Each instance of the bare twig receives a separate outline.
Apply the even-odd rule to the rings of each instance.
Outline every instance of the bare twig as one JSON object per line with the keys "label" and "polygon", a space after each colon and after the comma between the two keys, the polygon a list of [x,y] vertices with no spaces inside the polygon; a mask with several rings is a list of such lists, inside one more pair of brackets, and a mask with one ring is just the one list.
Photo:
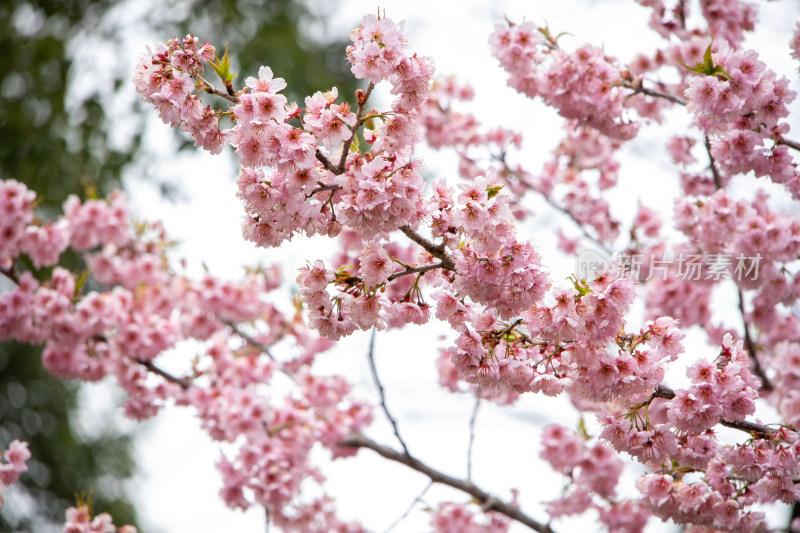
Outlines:
{"label": "bare twig", "polygon": [[352,433],[350,436],[340,442],[341,446],[370,449],[387,459],[404,465],[427,476],[432,482],[449,486],[470,495],[480,504],[486,504],[486,509],[500,513],[540,533],[554,533],[549,525],[536,521],[516,507],[500,500],[469,481],[447,475],[404,453],[395,450],[387,446],[379,444],[360,433]]}
{"label": "bare twig", "polygon": [[398,425],[396,420],[390,412],[385,400],[385,391],[377,373],[377,371],[374,359],[374,346],[376,331],[373,327],[371,335],[368,357],[371,373],[379,394],[381,406],[387,418],[391,424],[395,435],[402,447],[406,456],[411,457],[410,453],[406,444],[402,437],[400,435]]}
{"label": "bare twig", "polygon": [[480,390],[475,390],[475,400],[473,409],[469,424],[469,436],[467,454],[467,480],[472,481],[472,464],[473,446],[475,435],[475,429],[478,411],[480,404]]}
{"label": "bare twig", "polygon": [[402,515],[389,526],[383,533],[389,533],[393,529],[407,517],[419,501],[421,501],[424,496],[427,492],[433,485],[433,481],[429,481],[424,488],[414,499]]}
{"label": "bare twig", "polygon": [[769,391],[773,390],[773,386],[765,374],[764,370],[761,366],[757,356],[756,346],[750,334],[749,327],[746,317],[743,295],[741,289],[737,289],[738,297],[738,305],[742,318],[744,334],[744,343],[747,350],[753,363],[753,372],[762,380],[762,389]]}
{"label": "bare twig", "polygon": [[435,257],[441,260],[441,267],[447,270],[455,272],[456,270],[454,261],[445,251],[444,242],[438,246],[417,233],[408,226],[406,225],[397,228],[406,235],[410,239],[419,245]]}
{"label": "bare twig", "polygon": [[597,237],[591,234],[587,229],[583,223],[579,221],[573,213],[567,208],[558,204],[545,194],[534,187],[521,175],[519,171],[510,167],[506,160],[505,154],[501,154],[503,155],[493,158],[504,166],[504,171],[513,176],[528,190],[532,191],[538,194],[549,206],[567,216],[583,234],[585,238],[591,241],[608,255],[610,256],[614,253],[610,248]]}

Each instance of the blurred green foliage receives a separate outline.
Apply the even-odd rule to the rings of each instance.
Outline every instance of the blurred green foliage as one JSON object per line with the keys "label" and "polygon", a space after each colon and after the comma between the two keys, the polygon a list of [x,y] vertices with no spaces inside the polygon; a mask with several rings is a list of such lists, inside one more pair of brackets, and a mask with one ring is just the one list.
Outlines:
{"label": "blurred green foliage", "polygon": [[[75,62],[76,43],[90,42],[121,58],[125,46],[123,29],[137,23],[165,39],[191,32],[216,46],[220,56],[228,40],[238,77],[233,84],[240,89],[246,76],[257,75],[258,66],[267,65],[288,82],[287,97],[303,106],[303,96],[338,86],[340,95],[351,100],[356,86],[344,59],[345,41],[326,42],[315,36],[325,29],[325,13],[314,13],[299,0],[186,0],[166,3],[150,0],[123,2],[99,0],[21,0],[0,3],[0,48],[6,52],[0,64],[0,178],[22,180],[42,198],[42,216],[55,212],[68,195],[100,196],[121,185],[123,170],[147,155],[142,153],[143,129],[152,123],[152,111],[136,104],[122,110],[114,92],[125,93],[131,73],[117,65],[80,65]],[[126,498],[121,483],[132,474],[131,436],[110,422],[102,435],[84,435],[77,427],[75,415],[79,385],[52,378],[40,366],[40,348],[0,342],[0,450],[16,437],[29,442],[33,455],[28,472],[7,496],[7,506],[0,511],[0,531],[18,532],[59,530],[65,508],[75,502],[75,494],[93,488],[96,512],[109,511],[118,523],[137,523],[136,513]],[[144,115],[122,143],[112,141],[113,117],[138,114]],[[95,87],[75,89],[75,81],[83,70],[99,69],[107,79]],[[67,257],[66,264],[75,268],[77,258]]]}

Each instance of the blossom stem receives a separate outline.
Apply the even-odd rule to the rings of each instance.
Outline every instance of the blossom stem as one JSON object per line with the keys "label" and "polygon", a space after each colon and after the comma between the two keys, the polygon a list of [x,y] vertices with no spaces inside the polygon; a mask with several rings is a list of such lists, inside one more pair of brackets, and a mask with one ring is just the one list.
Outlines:
{"label": "blossom stem", "polygon": [[554,533],[548,524],[541,523],[524,513],[518,508],[502,501],[485,491],[470,481],[449,476],[408,455],[376,442],[358,432],[354,432],[339,443],[341,446],[359,448],[368,448],[387,459],[404,465],[428,477],[432,482],[449,486],[470,495],[480,504],[485,504],[485,510],[498,512],[540,533]]}

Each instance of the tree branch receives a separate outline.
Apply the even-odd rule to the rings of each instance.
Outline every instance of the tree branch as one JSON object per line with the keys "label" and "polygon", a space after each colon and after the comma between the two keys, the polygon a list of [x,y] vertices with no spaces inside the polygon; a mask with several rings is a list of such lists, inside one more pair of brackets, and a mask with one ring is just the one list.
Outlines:
{"label": "tree branch", "polygon": [[368,357],[371,373],[379,394],[381,406],[387,418],[391,424],[396,437],[403,449],[406,456],[411,457],[409,450],[404,440],[400,435],[398,425],[395,418],[392,415],[389,410],[385,400],[385,390],[378,376],[374,358],[374,344],[376,333],[376,331],[373,327],[371,336]]}
{"label": "tree branch", "polygon": [[226,91],[221,90],[216,87],[201,76],[196,76],[204,85],[202,89],[208,93],[225,99],[233,103],[238,103],[239,99],[235,96],[230,94]]}
{"label": "tree branch", "polygon": [[712,173],[715,187],[719,191],[722,187],[721,177],[716,166],[715,160],[711,152],[710,142],[709,138],[706,134],[704,137],[704,143],[709,159],[709,166]]}
{"label": "tree branch", "polygon": [[7,269],[0,268],[0,273],[6,277],[12,282],[19,287],[19,279],[14,270],[13,265]]}
{"label": "tree branch", "polygon": [[397,272],[389,276],[387,280],[390,282],[400,277],[412,274],[419,273],[423,273],[440,268],[444,268],[443,263],[439,262],[440,263],[436,263],[414,267],[409,267],[402,271]]}
{"label": "tree branch", "polygon": [[339,443],[342,446],[358,448],[368,448],[387,459],[404,465],[428,477],[432,482],[449,486],[470,495],[479,503],[485,505],[485,510],[498,512],[540,533],[554,533],[549,525],[541,523],[522,512],[519,508],[503,502],[469,481],[453,477],[436,470],[416,459],[384,445],[379,444],[360,433],[354,433]]}
{"label": "tree branch", "polygon": [[178,385],[185,390],[191,386],[191,382],[187,380],[174,376],[154,364],[150,361],[141,359],[133,359],[137,362],[142,365],[150,371],[164,378],[168,381]]}
{"label": "tree branch", "polygon": [[677,96],[667,93],[644,87],[641,79],[633,81],[624,79],[617,82],[617,85],[633,90],[636,93],[645,95],[657,98],[661,98],[682,106],[686,106],[686,101]]}
{"label": "tree branch", "polygon": [[426,239],[417,233],[408,226],[406,225],[397,228],[410,239],[419,245],[435,257],[440,259],[442,268],[451,271],[456,272],[455,263],[451,257],[446,253],[444,243],[437,245]]}
{"label": "tree branch", "polygon": [[780,140],[776,141],[776,144],[780,145],[784,145],[795,150],[796,150],[800,151],[800,143],[786,139],[781,138]]}

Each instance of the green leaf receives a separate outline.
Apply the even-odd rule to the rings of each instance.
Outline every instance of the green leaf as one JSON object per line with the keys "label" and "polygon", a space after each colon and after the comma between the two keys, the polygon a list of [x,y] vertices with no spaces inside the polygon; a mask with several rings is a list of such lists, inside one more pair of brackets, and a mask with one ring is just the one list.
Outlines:
{"label": "green leaf", "polygon": [[698,63],[694,67],[690,67],[684,63],[679,59],[677,59],[678,63],[686,69],[699,74],[710,76],[718,76],[730,80],[731,76],[727,73],[721,65],[714,65],[711,53],[711,49],[713,44],[713,38],[704,54],[702,63]]}
{"label": "green leaf", "polygon": [[491,199],[497,195],[504,187],[504,185],[498,185],[496,186],[488,186],[486,190],[488,195],[488,198]]}
{"label": "green leaf", "polygon": [[231,63],[229,57],[229,43],[226,43],[224,53],[222,59],[215,57],[213,61],[209,64],[225,85],[227,87],[231,85],[236,74],[230,72]]}

